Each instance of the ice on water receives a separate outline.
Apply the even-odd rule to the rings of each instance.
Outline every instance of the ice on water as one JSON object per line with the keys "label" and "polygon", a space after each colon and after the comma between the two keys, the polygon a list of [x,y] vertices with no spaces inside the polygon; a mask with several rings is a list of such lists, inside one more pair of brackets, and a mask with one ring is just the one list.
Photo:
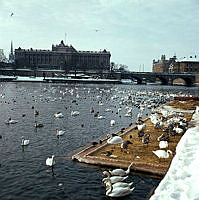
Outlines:
{"label": "ice on water", "polygon": [[196,108],[196,112],[193,115],[191,122],[195,123],[195,127],[189,128],[183,136],[178,144],[176,148],[176,154],[172,161],[171,165],[167,173],[156,189],[154,195],[149,199],[152,200],[199,200],[199,191],[198,187],[199,183],[199,113]]}

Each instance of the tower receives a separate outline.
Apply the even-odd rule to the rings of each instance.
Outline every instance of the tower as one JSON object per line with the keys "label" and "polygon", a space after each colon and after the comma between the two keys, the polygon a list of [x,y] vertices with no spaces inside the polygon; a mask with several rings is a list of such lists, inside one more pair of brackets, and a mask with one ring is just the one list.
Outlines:
{"label": "tower", "polygon": [[12,63],[14,62],[14,58],[13,47],[13,42],[11,40],[11,48],[9,56],[9,62]]}

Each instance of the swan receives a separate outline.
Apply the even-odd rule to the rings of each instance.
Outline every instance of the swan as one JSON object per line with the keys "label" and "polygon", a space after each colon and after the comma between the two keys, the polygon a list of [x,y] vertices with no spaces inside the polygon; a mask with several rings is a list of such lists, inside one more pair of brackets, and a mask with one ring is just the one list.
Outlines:
{"label": "swan", "polygon": [[160,141],[159,144],[160,149],[165,148],[169,147],[168,146],[168,141]]}
{"label": "swan", "polygon": [[155,150],[157,151],[152,151],[154,154],[160,158],[169,158],[169,152],[172,156],[172,151],[168,150],[167,151],[163,150]]}
{"label": "swan", "polygon": [[11,124],[15,124],[19,122],[17,120],[13,120],[10,118],[4,122],[6,123],[4,124],[9,124],[7,125]]}
{"label": "swan", "polygon": [[146,128],[146,124],[140,124],[142,125],[137,125],[138,132],[139,131],[141,131],[145,129]]}
{"label": "swan", "polygon": [[107,190],[106,195],[106,196],[113,197],[121,197],[129,195],[134,189],[135,188],[131,188],[131,189],[128,187],[119,187],[113,188],[111,185],[110,189]]}
{"label": "swan", "polygon": [[21,146],[27,146],[29,144],[29,140],[23,138],[25,137],[23,136],[20,138],[22,139],[21,142]]}
{"label": "swan", "polygon": [[[115,169],[111,171],[107,172],[111,174],[109,175],[116,176],[125,176],[129,174],[130,173],[130,169],[133,164],[133,161],[128,167],[126,171],[122,169]],[[104,170],[103,174],[106,175],[108,175],[106,170],[105,172]]]}
{"label": "swan", "polygon": [[63,118],[65,116],[60,112],[58,112],[54,114],[54,117],[59,118]]}
{"label": "swan", "polygon": [[124,141],[123,140],[120,136],[116,136],[109,138],[107,141],[108,144],[120,144]]}
{"label": "swan", "polygon": [[105,178],[104,177],[102,181],[103,183],[110,179],[111,183],[113,184],[119,182],[121,182],[128,178],[128,176],[123,177],[119,176],[112,176],[111,178],[109,173],[106,174],[106,173],[103,175],[107,175],[109,176]]}
{"label": "swan", "polygon": [[100,115],[100,116],[97,117],[97,119],[105,119],[105,117]]}
{"label": "swan", "polygon": [[115,120],[111,120],[110,123],[111,126],[114,126],[115,124]]}
{"label": "swan", "polygon": [[76,111],[71,111],[71,116],[76,116],[80,114],[80,112]]}
{"label": "swan", "polygon": [[38,123],[36,120],[34,125],[36,129],[37,128],[40,128],[44,126],[42,123]]}
{"label": "swan", "polygon": [[56,129],[56,134],[57,136],[61,136],[64,135],[65,131],[63,130]]}
{"label": "swan", "polygon": [[130,188],[133,184],[133,182],[129,183],[121,182],[117,182],[113,184],[111,184],[110,180],[108,179],[104,182],[106,186],[106,190],[108,190],[111,186],[112,185],[113,189],[118,188],[116,187],[121,187],[125,188],[126,187]]}
{"label": "swan", "polygon": [[46,165],[52,167],[56,164],[55,163],[54,157],[55,157],[53,154],[51,158],[47,158],[46,161]]}

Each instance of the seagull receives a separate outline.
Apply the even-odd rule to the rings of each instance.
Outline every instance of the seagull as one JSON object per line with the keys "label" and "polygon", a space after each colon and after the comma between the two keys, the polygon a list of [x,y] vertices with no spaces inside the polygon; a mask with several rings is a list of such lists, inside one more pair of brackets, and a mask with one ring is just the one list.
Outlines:
{"label": "seagull", "polygon": [[12,17],[14,15],[13,11],[10,15]]}

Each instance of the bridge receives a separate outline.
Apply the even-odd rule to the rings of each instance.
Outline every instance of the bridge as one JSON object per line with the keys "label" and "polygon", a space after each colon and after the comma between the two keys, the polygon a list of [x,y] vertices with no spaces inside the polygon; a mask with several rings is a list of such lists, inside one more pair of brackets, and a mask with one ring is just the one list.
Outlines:
{"label": "bridge", "polygon": [[[126,80],[132,80],[133,82],[137,82],[137,84],[150,83],[160,82],[160,84],[165,85],[173,85],[174,81],[177,79],[182,79],[184,82],[186,86],[199,86],[199,74],[195,73],[165,73],[145,72],[141,72],[121,71],[123,72],[115,71],[73,71],[67,72],[63,70],[45,70],[39,69],[35,70],[27,69],[8,69],[3,68],[5,69],[0,69],[0,75],[4,75],[11,76],[9,75],[24,76],[44,76],[48,77],[52,77],[52,74],[59,77],[68,76],[72,74],[75,76],[77,75],[79,77],[77,78],[81,78],[78,74],[83,74],[94,77],[105,78],[109,79]],[[82,78],[85,78],[83,75]]]}
{"label": "bridge", "polygon": [[174,81],[177,79],[182,79],[184,82],[186,86],[198,86],[199,84],[199,74],[193,73],[163,73],[145,72],[124,72],[122,73],[121,74],[121,79],[129,79],[135,81],[137,81],[137,84],[141,84],[144,82],[157,82],[157,81],[161,82],[162,85],[173,85]]}

